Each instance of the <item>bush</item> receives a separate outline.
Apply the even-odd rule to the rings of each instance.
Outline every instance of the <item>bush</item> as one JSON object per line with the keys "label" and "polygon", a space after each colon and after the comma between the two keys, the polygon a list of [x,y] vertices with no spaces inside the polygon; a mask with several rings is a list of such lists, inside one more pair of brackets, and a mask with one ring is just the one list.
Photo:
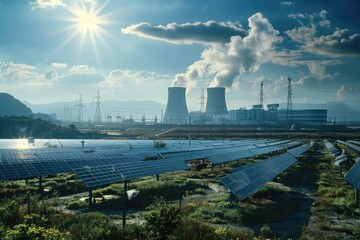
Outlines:
{"label": "bush", "polygon": [[71,200],[71,201],[67,203],[67,208],[71,210],[76,210],[80,209],[88,207],[87,206],[87,204],[81,201],[77,200]]}
{"label": "bush", "polygon": [[269,226],[268,225],[264,225],[260,230],[260,236],[266,239],[269,239],[273,237],[273,234]]}
{"label": "bush", "polygon": [[161,141],[154,141],[153,147],[156,148],[162,148],[166,147],[166,143],[165,143]]}

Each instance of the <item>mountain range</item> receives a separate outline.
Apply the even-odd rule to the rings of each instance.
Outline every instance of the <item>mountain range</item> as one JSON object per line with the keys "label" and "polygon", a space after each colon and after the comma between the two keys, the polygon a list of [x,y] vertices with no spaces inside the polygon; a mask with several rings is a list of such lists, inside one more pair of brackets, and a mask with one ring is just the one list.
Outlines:
{"label": "mountain range", "polygon": [[23,116],[27,117],[40,118],[44,120],[48,120],[55,121],[49,115],[41,113],[34,113],[31,108],[30,108],[10,94],[4,93],[0,93],[0,116]]}
{"label": "mountain range", "polygon": [[[33,116],[33,118],[41,118],[45,120],[51,120],[51,116],[61,121],[66,120],[76,121],[78,117],[79,109],[77,102],[61,102],[46,104],[33,104],[26,102],[22,102],[7,93],[0,93],[0,116],[9,116],[13,115],[18,116]],[[106,101],[100,104],[101,114],[104,121],[111,119],[113,122],[118,117],[128,119],[131,117],[136,120],[140,120],[144,115],[146,119],[154,119],[155,115],[159,119],[166,109],[166,105],[153,101],[145,101],[129,100],[127,101]],[[328,119],[334,120],[334,117],[337,122],[360,121],[360,110],[354,109],[343,102],[327,102],[329,103],[317,104],[293,103],[293,110],[304,109],[328,109]],[[96,104],[86,103],[83,109],[84,120],[88,121],[93,119],[95,114]],[[286,107],[286,103],[280,104],[280,108],[285,109]]]}
{"label": "mountain range", "polygon": [[[166,105],[152,101],[145,101],[130,100],[126,101],[106,101],[100,104],[102,119],[104,122],[110,115],[113,122],[118,116],[122,118],[128,119],[131,117],[136,120],[140,120],[144,116],[148,119],[154,119],[156,115],[158,119],[160,119],[162,110],[165,111]],[[34,111],[49,114],[56,117],[59,120],[75,121],[78,119],[79,109],[79,103],[75,101],[70,102],[60,102],[48,104],[33,104],[26,102],[24,103],[28,106]],[[85,103],[82,109],[83,113],[83,119],[86,121],[93,120],[95,115],[96,108],[96,104],[92,103]]]}

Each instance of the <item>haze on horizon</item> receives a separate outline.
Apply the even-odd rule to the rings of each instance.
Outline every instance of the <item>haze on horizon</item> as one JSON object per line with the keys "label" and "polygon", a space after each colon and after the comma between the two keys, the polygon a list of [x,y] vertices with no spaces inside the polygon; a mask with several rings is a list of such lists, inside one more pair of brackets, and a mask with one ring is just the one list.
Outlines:
{"label": "haze on horizon", "polygon": [[170,0],[146,1],[137,0],[109,1],[85,0],[48,0],[10,1],[0,0],[0,91],[14,95],[18,99],[35,104],[77,100],[81,92],[85,101],[90,101],[99,91],[104,100],[153,100],[166,104],[168,86],[187,86],[187,103],[190,110],[199,110],[201,88],[212,86],[227,87],[227,101],[229,109],[248,107],[258,103],[260,82],[264,80],[265,104],[286,102],[287,76],[293,77],[294,103],[323,103],[335,101],[342,101],[359,110],[360,76],[360,17],[357,12],[357,0],[345,1],[309,1],[214,0],[210,1]]}

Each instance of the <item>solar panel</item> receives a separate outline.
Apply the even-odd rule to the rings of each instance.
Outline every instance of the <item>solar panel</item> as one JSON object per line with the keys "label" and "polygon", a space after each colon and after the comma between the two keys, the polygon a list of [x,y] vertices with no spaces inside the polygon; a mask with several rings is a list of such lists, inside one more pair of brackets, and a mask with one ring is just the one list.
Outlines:
{"label": "solar panel", "polygon": [[335,156],[341,152],[333,145],[333,144],[326,140],[324,140],[325,145],[329,153],[333,155],[334,156]]}
{"label": "solar panel", "polygon": [[358,152],[360,152],[360,146],[358,146],[349,142],[341,141],[342,140],[338,140],[336,141],[342,144],[346,145],[355,150]]}
{"label": "solar panel", "polygon": [[356,161],[355,163],[347,173],[345,176],[345,179],[353,186],[357,189],[360,190],[360,161]]}
{"label": "solar panel", "polygon": [[208,155],[206,158],[214,165],[219,164],[225,163],[236,160],[252,157],[254,156],[254,154],[248,150],[240,150],[231,152],[224,153],[220,153]]}
{"label": "solar panel", "polygon": [[346,142],[352,143],[358,145],[360,145],[360,141],[350,140],[349,140]]}
{"label": "solar panel", "polygon": [[[136,179],[140,177],[148,176],[170,172],[189,169],[190,168],[186,163],[182,161],[160,160],[146,161],[129,164],[125,163],[90,167],[84,167],[79,169],[75,169],[75,173],[80,179],[84,181],[87,187],[91,188],[105,185],[117,182]],[[108,177],[104,178],[102,176],[107,174],[108,171],[112,172]]]}
{"label": "solar panel", "polygon": [[291,154],[292,156],[297,157],[299,156],[310,149],[312,147],[313,143],[311,142],[295,148],[287,150],[287,152]]}
{"label": "solar panel", "polygon": [[227,176],[220,178],[220,181],[233,193],[242,200],[250,195],[267,182],[269,181],[282,172],[298,160],[288,153],[285,153],[265,160],[260,161],[256,163],[243,166],[239,168],[233,173]]}

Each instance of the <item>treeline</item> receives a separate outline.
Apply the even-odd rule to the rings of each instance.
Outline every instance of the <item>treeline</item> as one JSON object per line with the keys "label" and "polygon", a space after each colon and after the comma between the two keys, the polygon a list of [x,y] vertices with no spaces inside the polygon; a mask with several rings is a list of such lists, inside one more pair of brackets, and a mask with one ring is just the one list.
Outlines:
{"label": "treeline", "polygon": [[71,125],[68,127],[63,127],[55,124],[50,121],[43,120],[39,118],[35,119],[31,117],[20,116],[5,116],[0,118],[0,138],[25,138],[29,137],[42,138],[52,138],[65,139],[88,138],[93,138],[91,137],[99,138],[104,136],[97,133],[96,132],[93,137],[93,133],[82,133],[77,130],[75,125]]}

